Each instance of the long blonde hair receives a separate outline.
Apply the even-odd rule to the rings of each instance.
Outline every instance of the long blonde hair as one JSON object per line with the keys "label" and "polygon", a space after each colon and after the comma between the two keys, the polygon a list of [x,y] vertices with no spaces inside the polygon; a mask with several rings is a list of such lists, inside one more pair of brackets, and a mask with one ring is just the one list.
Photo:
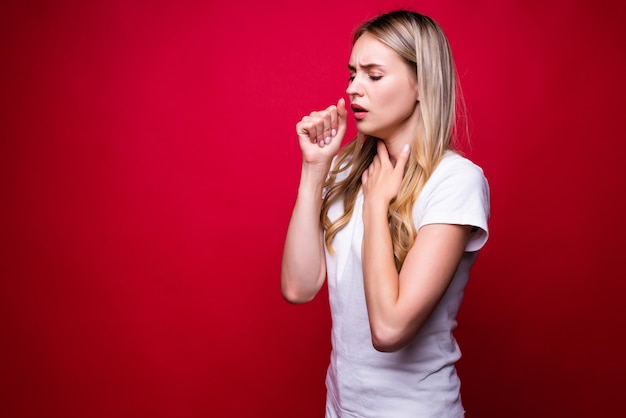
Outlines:
{"label": "long blonde hair", "polygon": [[[364,33],[368,33],[393,50],[414,70],[418,81],[421,120],[397,197],[389,205],[388,216],[396,268],[400,270],[408,252],[416,238],[417,233],[413,220],[413,206],[425,184],[446,152],[450,148],[455,126],[456,74],[449,43],[441,28],[433,19],[418,13],[400,10],[382,15],[363,24],[354,32],[353,45]],[[321,212],[321,220],[325,233],[325,245],[333,254],[332,242],[337,232],[345,226],[352,216],[357,195],[361,185],[361,175],[369,166],[376,154],[377,139],[360,134],[341,150],[325,184],[326,190]],[[341,199],[343,203],[344,213],[334,221],[329,220],[328,212],[331,205]],[[336,183],[337,174],[348,170],[348,176]]]}

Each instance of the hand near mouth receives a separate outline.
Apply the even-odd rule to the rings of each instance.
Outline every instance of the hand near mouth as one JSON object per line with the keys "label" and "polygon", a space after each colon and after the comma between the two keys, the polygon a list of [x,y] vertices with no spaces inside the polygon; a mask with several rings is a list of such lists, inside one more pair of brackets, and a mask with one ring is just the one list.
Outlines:
{"label": "hand near mouth", "polygon": [[336,105],[332,105],[321,111],[315,111],[304,117],[296,126],[296,128],[303,157],[303,162],[311,164],[317,164],[319,163],[328,164],[340,148],[346,129],[347,112],[344,99],[340,98]]}

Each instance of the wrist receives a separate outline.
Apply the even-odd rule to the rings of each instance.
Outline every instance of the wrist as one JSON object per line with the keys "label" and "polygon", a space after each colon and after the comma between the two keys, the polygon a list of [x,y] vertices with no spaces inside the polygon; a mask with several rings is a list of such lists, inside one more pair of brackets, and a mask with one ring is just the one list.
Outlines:
{"label": "wrist", "polygon": [[365,199],[363,207],[363,213],[364,219],[370,218],[373,219],[384,219],[387,223],[387,219],[388,209],[389,205],[382,200],[378,199]]}
{"label": "wrist", "polygon": [[327,177],[330,168],[330,164],[320,163],[309,163],[303,162],[301,170],[301,183],[313,185],[323,185]]}
{"label": "wrist", "polygon": [[303,163],[300,180],[298,194],[302,197],[308,197],[308,199],[321,200],[324,183],[328,174],[328,167],[324,167],[320,165],[314,165]]}

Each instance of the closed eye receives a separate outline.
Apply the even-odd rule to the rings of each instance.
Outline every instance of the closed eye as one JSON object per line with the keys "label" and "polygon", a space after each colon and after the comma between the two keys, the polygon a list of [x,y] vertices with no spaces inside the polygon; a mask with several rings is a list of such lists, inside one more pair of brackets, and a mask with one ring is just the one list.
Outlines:
{"label": "closed eye", "polygon": [[[373,81],[377,81],[381,79],[382,77],[383,76],[368,75],[368,78]],[[350,82],[354,81],[355,77],[355,75],[351,75],[349,78],[349,82]]]}

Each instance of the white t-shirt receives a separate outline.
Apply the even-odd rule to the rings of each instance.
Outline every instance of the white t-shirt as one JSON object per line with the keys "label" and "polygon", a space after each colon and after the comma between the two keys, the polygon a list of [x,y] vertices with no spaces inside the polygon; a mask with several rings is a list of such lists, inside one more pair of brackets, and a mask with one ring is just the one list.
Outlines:
{"label": "white t-shirt", "polygon": [[[440,223],[470,225],[475,227],[460,264],[445,294],[415,338],[407,347],[392,353],[383,353],[373,349],[363,286],[361,251],[363,231],[362,211],[363,199],[362,190],[358,194],[351,220],[335,237],[333,243],[335,254],[331,255],[326,251],[327,272],[332,322],[332,352],[326,380],[327,392],[327,417],[357,418],[462,417],[463,413],[460,397],[460,384],[454,365],[461,354],[452,332],[456,325],[456,317],[471,268],[479,250],[488,239],[489,187],[481,168],[450,150],[444,157],[424,187],[414,206],[414,222],[417,229],[426,224]],[[329,216],[332,221],[343,213],[343,202],[337,202],[329,209]],[[337,180],[348,174],[341,173]]]}

